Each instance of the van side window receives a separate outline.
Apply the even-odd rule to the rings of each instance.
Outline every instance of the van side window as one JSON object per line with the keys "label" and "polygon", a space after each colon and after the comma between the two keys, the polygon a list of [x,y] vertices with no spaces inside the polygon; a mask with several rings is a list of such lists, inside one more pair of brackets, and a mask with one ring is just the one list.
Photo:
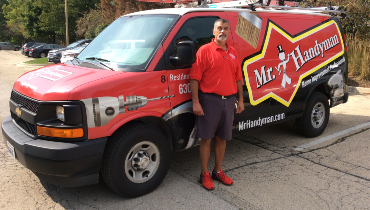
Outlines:
{"label": "van side window", "polygon": [[161,60],[158,63],[154,70],[157,71],[165,69],[170,70],[183,69],[191,67],[191,65],[187,66],[173,66],[170,61],[169,57],[177,54],[177,44],[182,41],[193,41],[197,50],[203,45],[211,42],[212,38],[214,38],[213,32],[214,22],[220,17],[214,16],[208,16],[206,17],[197,17],[188,19],[182,26],[179,30],[167,48],[165,52],[165,56],[162,56]]}
{"label": "van side window", "polygon": [[176,51],[177,44],[181,41],[193,41],[197,50],[203,45],[209,43],[214,37],[212,30],[214,26],[214,22],[220,17],[195,17],[197,18],[192,18],[186,21],[174,38],[172,42],[175,49],[174,50]]}

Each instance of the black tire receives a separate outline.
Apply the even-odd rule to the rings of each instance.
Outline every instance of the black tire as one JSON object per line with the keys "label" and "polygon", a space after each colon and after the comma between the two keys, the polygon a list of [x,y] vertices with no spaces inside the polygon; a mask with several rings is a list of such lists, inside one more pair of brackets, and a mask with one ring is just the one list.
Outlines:
{"label": "black tire", "polygon": [[40,55],[40,58],[42,58],[46,57],[46,54],[42,52]]}
{"label": "black tire", "polygon": [[296,120],[299,131],[304,135],[308,137],[316,137],[322,134],[326,127],[329,120],[330,111],[329,104],[327,96],[320,92],[313,92],[308,100],[303,116]]}
{"label": "black tire", "polygon": [[101,172],[104,180],[110,188],[119,194],[125,197],[136,197],[144,195],[151,192],[159,186],[165,177],[170,166],[171,152],[170,146],[165,135],[161,130],[154,126],[141,123],[135,123],[122,128],[112,135],[106,147]]}

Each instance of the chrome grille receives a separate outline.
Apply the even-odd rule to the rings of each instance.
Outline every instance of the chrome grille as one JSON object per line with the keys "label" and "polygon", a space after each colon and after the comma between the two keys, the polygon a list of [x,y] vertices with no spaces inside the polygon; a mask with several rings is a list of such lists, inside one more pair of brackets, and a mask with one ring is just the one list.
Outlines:
{"label": "chrome grille", "polygon": [[27,97],[19,93],[14,90],[13,90],[11,94],[11,98],[10,99],[17,104],[22,106],[24,108],[34,113],[38,113],[37,112],[39,106],[39,103],[35,101],[34,101]]}
{"label": "chrome grille", "polygon": [[16,124],[17,125],[24,130],[24,131],[32,136],[36,136],[37,132],[37,130],[36,125],[34,125],[20,118],[15,114],[11,112],[11,116],[13,120]]}

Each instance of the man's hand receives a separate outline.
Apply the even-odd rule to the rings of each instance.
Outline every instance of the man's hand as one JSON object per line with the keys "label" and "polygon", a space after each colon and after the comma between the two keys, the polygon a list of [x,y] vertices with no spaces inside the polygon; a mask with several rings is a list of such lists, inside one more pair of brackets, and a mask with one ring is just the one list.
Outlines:
{"label": "man's hand", "polygon": [[193,101],[193,110],[194,114],[195,114],[199,116],[205,115],[204,114],[203,110],[199,102],[198,103],[194,103]]}
{"label": "man's hand", "polygon": [[193,104],[193,113],[199,116],[205,115],[204,114],[203,110],[199,102],[198,93],[198,88],[199,84],[198,80],[192,79],[190,79],[190,86],[192,98]]}
{"label": "man's hand", "polygon": [[238,101],[236,113],[240,114],[244,109],[244,104],[243,93],[242,80],[240,80],[236,82],[237,86],[237,89]]}
{"label": "man's hand", "polygon": [[236,113],[240,114],[244,109],[244,102],[242,101],[238,101]]}

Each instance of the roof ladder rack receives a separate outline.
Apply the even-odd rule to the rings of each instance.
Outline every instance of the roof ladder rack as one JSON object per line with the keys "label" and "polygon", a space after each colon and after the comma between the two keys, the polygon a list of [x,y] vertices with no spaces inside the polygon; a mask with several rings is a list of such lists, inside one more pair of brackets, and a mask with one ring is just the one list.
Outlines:
{"label": "roof ladder rack", "polygon": [[[231,0],[223,2],[213,0],[213,2],[220,2],[218,3],[212,3],[212,0],[208,0],[208,5],[206,2],[207,0],[203,1],[203,5],[199,5],[199,0],[197,5],[187,2],[182,4],[179,0],[174,0],[181,4],[177,6],[178,7],[191,7],[214,8],[240,8],[242,7],[251,9],[253,12],[257,8],[267,9],[288,10],[300,10],[309,11],[313,13],[320,13],[338,17],[343,19],[345,16],[345,12],[340,10],[341,8],[337,6],[331,6],[331,4],[328,4],[328,7],[309,8],[295,7],[291,6],[275,5],[270,5],[271,0],[267,0],[265,5],[259,0]],[[285,1],[285,3],[287,2],[289,1]],[[280,5],[280,0],[279,3]]]}

